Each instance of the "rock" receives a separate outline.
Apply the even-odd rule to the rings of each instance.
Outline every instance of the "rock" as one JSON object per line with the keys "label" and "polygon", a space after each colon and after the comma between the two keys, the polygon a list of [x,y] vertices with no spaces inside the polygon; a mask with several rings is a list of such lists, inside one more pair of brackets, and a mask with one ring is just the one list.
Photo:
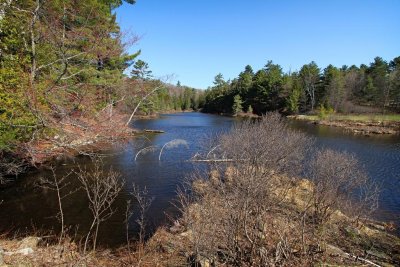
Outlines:
{"label": "rock", "polygon": [[20,249],[14,252],[17,254],[28,255],[33,253],[34,252],[32,248],[28,247],[29,248]]}
{"label": "rock", "polygon": [[2,248],[0,246],[0,266],[4,264],[3,259],[3,254],[4,252]]}
{"label": "rock", "polygon": [[187,237],[191,238],[192,236],[192,231],[190,230],[187,231],[182,233],[181,232],[180,236],[185,237]]}
{"label": "rock", "polygon": [[5,252],[4,255],[8,255],[10,256],[16,254],[28,255],[34,253],[33,249],[29,247],[27,248],[19,249],[19,250],[12,252]]}
{"label": "rock", "polygon": [[174,225],[169,228],[169,231],[172,233],[177,233],[181,231],[182,231],[183,227],[181,226],[179,221],[177,219],[175,222],[174,220]]}
{"label": "rock", "polygon": [[33,249],[37,247],[38,243],[41,239],[38,237],[27,237],[20,241],[19,249],[22,249],[29,248]]}
{"label": "rock", "polygon": [[203,256],[199,255],[195,256],[196,255],[190,255],[188,261],[189,259],[190,266],[203,267],[211,267],[216,265],[214,264],[212,264],[209,259]]}
{"label": "rock", "polygon": [[344,251],[337,247],[329,244],[327,244],[326,247],[326,252],[331,255],[342,256],[344,256],[346,253]]}
{"label": "rock", "polygon": [[210,266],[210,261],[204,257],[203,257],[199,259],[198,262],[201,267],[210,267],[211,265]]}
{"label": "rock", "polygon": [[361,232],[359,229],[351,226],[348,226],[344,228],[344,229],[348,235],[352,237],[356,237],[360,236]]}

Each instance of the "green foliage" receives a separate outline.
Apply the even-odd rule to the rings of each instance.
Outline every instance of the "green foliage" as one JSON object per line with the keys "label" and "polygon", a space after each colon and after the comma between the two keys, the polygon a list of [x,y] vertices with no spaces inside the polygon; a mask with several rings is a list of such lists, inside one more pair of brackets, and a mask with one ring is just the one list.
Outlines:
{"label": "green foliage", "polygon": [[299,77],[297,73],[294,73],[290,75],[287,75],[285,81],[284,85],[284,89],[286,92],[287,97],[286,100],[286,107],[289,113],[298,113],[299,111],[300,105],[300,101],[302,94],[301,82]]}
{"label": "green foliage", "polygon": [[324,71],[324,86],[325,91],[324,95],[326,95],[326,101],[330,107],[331,107],[336,111],[342,111],[346,96],[344,80],[344,72],[335,67],[330,64]]}
{"label": "green foliage", "polygon": [[323,106],[321,103],[319,110],[318,115],[320,119],[325,119],[331,115],[334,114],[334,109],[331,107],[326,108],[324,104]]}
{"label": "green foliage", "polygon": [[133,66],[133,71],[132,69],[131,74],[132,78],[137,79],[148,80],[153,76],[151,75],[152,71],[150,70],[149,69],[149,64],[142,60],[139,60],[135,62]]}
{"label": "green foliage", "polygon": [[28,139],[34,128],[36,124],[36,120],[34,116],[30,113],[28,107],[22,102],[20,102],[16,95],[11,95],[1,91],[0,89],[0,150],[8,151],[13,149],[16,144],[17,146],[17,141],[23,141]]}
{"label": "green foliage", "polygon": [[116,98],[116,88],[122,84],[123,71],[132,64],[138,53],[131,55],[126,54],[121,39],[121,35],[112,10],[122,4],[122,0],[91,0],[83,1],[65,0],[43,1],[28,0],[24,1],[8,1],[2,5],[2,17],[0,21],[0,110],[0,150],[11,147],[20,142],[28,139],[34,130],[44,125],[51,126],[51,122],[77,112],[91,116],[108,101]]}
{"label": "green foliage", "polygon": [[300,69],[300,73],[299,73],[301,78],[304,91],[306,93],[307,97],[307,103],[308,101],[311,109],[312,110],[313,110],[317,102],[318,92],[318,88],[319,90],[318,84],[320,80],[320,70],[316,63],[313,61],[310,63],[305,65]]}
{"label": "green foliage", "polygon": [[234,98],[234,102],[232,107],[232,111],[233,115],[237,115],[239,113],[243,112],[242,104],[242,100],[240,96],[241,95],[236,95]]}
{"label": "green foliage", "polygon": [[213,113],[228,113],[232,111],[236,95],[241,96],[243,109],[247,110],[250,105],[256,114],[263,114],[267,112],[276,110],[286,113],[295,113],[313,111],[316,106],[325,105],[337,112],[356,112],[360,110],[364,110],[362,106],[369,106],[378,107],[382,110],[389,109],[400,112],[400,57],[397,57],[388,63],[378,56],[369,66],[363,64],[359,67],[353,66],[343,66],[339,68],[330,65],[324,69],[323,74],[315,62],[303,65],[299,72],[284,73],[279,65],[269,61],[262,69],[255,72],[249,65],[234,80],[226,82],[223,78],[222,74],[218,74],[213,82],[214,86],[205,91],[205,100],[203,111]]}

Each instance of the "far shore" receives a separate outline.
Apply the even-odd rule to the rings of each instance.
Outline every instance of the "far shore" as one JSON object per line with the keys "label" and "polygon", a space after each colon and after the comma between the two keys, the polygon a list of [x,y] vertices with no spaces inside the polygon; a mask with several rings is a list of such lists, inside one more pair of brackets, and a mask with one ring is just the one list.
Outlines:
{"label": "far shore", "polygon": [[307,121],[314,124],[330,126],[343,128],[353,133],[358,134],[366,135],[379,134],[400,134],[400,114],[386,114],[388,115],[380,114],[334,114],[323,117],[316,115],[294,115],[286,116],[290,119],[294,119],[298,120]]}

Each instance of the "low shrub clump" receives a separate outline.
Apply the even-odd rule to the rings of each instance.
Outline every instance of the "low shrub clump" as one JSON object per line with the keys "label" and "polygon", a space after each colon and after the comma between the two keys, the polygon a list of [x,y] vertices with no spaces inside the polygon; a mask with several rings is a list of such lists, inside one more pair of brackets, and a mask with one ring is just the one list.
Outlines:
{"label": "low shrub clump", "polygon": [[[316,262],[331,262],[342,263],[348,261],[349,257],[332,258],[328,252],[337,246],[341,227],[354,225],[376,207],[378,192],[377,188],[363,172],[354,156],[329,150],[313,151],[313,140],[304,134],[290,130],[278,113],[266,114],[260,121],[246,121],[234,127],[231,132],[220,136],[211,156],[207,153],[210,164],[209,170],[204,174],[193,175],[188,188],[180,191],[180,201],[183,215],[181,221],[189,233],[190,249],[194,264],[204,263],[228,266],[274,266],[278,265],[307,266]],[[298,178],[305,175],[309,176],[308,180]]]}

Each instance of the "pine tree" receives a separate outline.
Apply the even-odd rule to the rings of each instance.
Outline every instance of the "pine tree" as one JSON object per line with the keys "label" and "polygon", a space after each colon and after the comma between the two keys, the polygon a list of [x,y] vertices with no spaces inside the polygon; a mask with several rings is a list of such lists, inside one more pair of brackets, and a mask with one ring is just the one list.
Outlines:
{"label": "pine tree", "polygon": [[243,103],[241,98],[240,95],[235,95],[234,100],[233,106],[232,107],[232,111],[233,115],[235,115],[236,117],[237,114],[242,112],[242,103]]}

